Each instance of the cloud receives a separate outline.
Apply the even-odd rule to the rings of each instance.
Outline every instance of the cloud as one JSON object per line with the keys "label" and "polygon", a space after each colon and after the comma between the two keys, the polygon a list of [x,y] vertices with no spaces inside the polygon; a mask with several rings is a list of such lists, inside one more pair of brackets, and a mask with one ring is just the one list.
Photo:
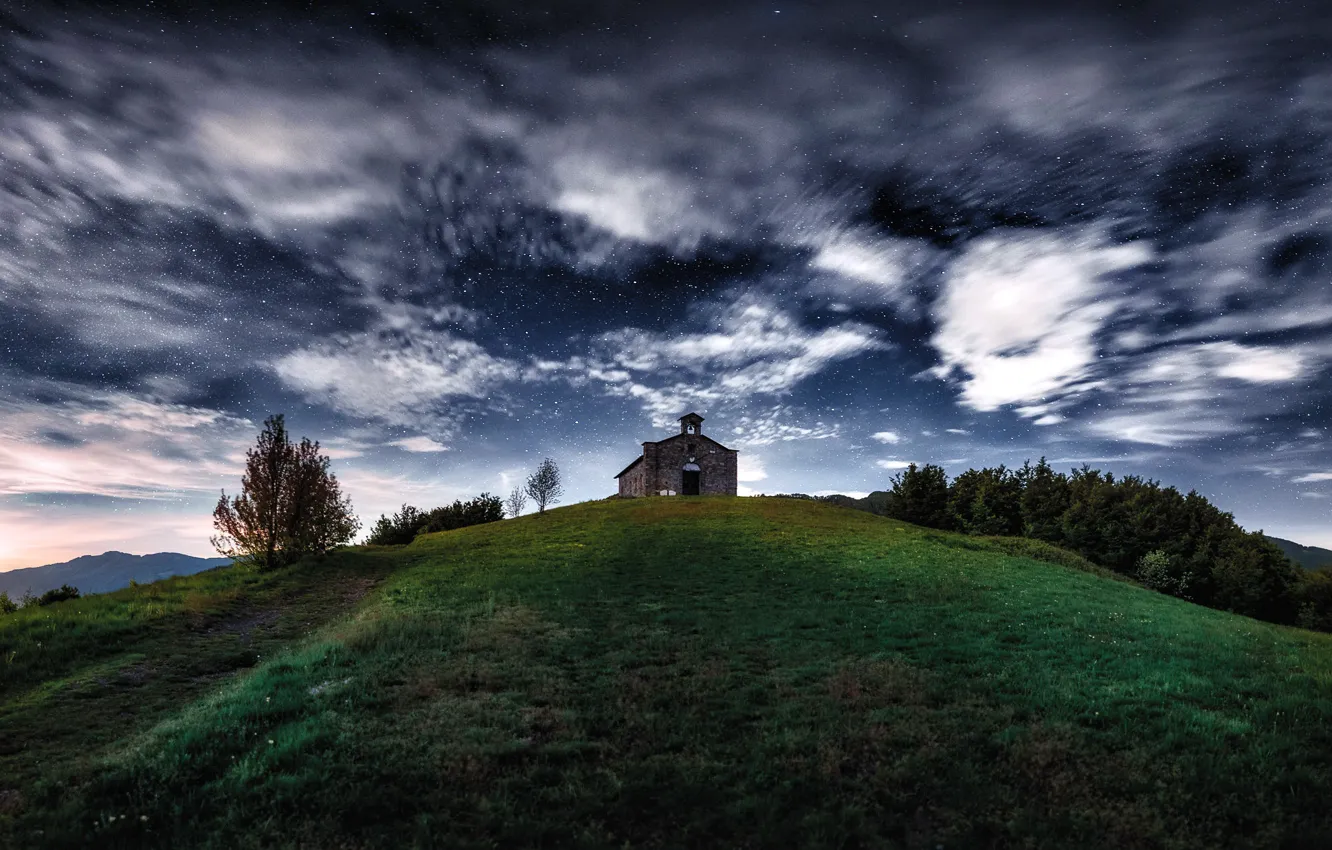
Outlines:
{"label": "cloud", "polygon": [[1032,417],[1047,414],[1049,405],[1069,393],[1085,390],[1093,382],[1097,357],[1096,336],[1123,301],[1109,279],[1114,274],[1148,262],[1153,254],[1145,244],[1110,245],[1092,234],[1009,234],[987,237],[971,245],[948,272],[944,292],[934,307],[939,326],[931,342],[943,361],[933,372],[940,378],[960,377],[963,405],[985,412],[1011,405],[1031,405]]}
{"label": "cloud", "polygon": [[272,367],[285,384],[311,400],[347,414],[403,426],[448,425],[456,413],[447,403],[456,398],[477,400],[487,398],[501,383],[518,379],[520,371],[512,361],[492,356],[478,343],[443,332],[383,331],[343,336],[310,345],[279,358]]}
{"label": "cloud", "polygon": [[414,436],[390,442],[388,445],[394,446],[411,453],[431,453],[448,451],[450,448],[428,437],[422,436]]}
{"label": "cloud", "polygon": [[750,452],[744,452],[739,455],[738,462],[738,482],[755,482],[765,480],[768,474],[760,457]]}
{"label": "cloud", "polygon": [[1231,342],[1220,342],[1174,347],[1149,359],[1143,367],[1130,378],[1136,383],[1194,383],[1213,378],[1227,378],[1250,383],[1281,383],[1295,380],[1306,374],[1309,365],[1307,357],[1294,347],[1264,346],[1249,346]]}
{"label": "cloud", "polygon": [[1332,481],[1332,471],[1320,472],[1311,473],[1292,479],[1297,483],[1309,483],[1327,481]]}
{"label": "cloud", "polygon": [[908,461],[903,461],[892,459],[881,459],[875,461],[875,466],[887,470],[899,470],[906,469],[913,463]]}
{"label": "cloud", "polygon": [[577,384],[591,381],[603,384],[607,393],[637,399],[660,426],[668,426],[683,408],[736,404],[755,396],[783,396],[793,391],[798,385],[842,360],[890,348],[880,332],[865,324],[849,321],[821,328],[806,326],[793,314],[778,307],[772,298],[748,293],[733,300],[695,305],[690,329],[671,332],[652,331],[632,327],[606,333],[594,339],[590,355],[565,361],[535,361],[527,376],[538,381],[560,376]]}
{"label": "cloud", "polygon": [[902,442],[904,438],[896,432],[890,431],[883,431],[872,434],[871,438],[877,441],[888,444],[898,444]]}
{"label": "cloud", "polygon": [[[184,493],[214,492],[238,479],[244,462],[244,452],[256,429],[251,421],[216,411],[113,392],[92,391],[48,382],[41,387],[41,393],[61,400],[38,403],[20,398],[0,402],[0,496],[55,493],[138,499],[173,499]],[[33,440],[33,434],[51,434],[47,440]]]}

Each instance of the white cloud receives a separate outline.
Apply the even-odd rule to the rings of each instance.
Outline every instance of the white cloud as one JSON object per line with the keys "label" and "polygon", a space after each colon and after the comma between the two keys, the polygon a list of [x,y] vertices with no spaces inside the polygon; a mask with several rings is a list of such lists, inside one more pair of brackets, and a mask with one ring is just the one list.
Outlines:
{"label": "white cloud", "polygon": [[1292,479],[1297,483],[1308,483],[1328,481],[1332,481],[1332,470],[1325,472],[1319,472],[1311,473]]}
{"label": "white cloud", "polygon": [[45,404],[12,401],[0,403],[0,495],[58,493],[144,499],[178,498],[182,493],[213,492],[238,478],[244,462],[244,450],[253,439],[255,427],[250,421],[213,410],[186,406],[117,392],[97,392],[50,383],[45,391],[66,396],[63,401]]}
{"label": "white cloud", "polygon": [[736,445],[754,447],[783,442],[832,439],[840,435],[840,425],[819,420],[812,422],[801,422],[797,411],[791,407],[779,406],[758,413],[738,415],[731,430]]}
{"label": "white cloud", "polygon": [[453,398],[486,399],[501,383],[519,378],[519,370],[513,362],[492,356],[476,343],[445,332],[418,331],[414,333],[393,332],[365,333],[337,337],[290,353],[277,360],[272,367],[285,384],[314,401],[355,416],[375,419],[398,425],[413,426],[448,423],[452,414],[443,404]]}
{"label": "white cloud", "polygon": [[1093,236],[1025,235],[990,236],[972,244],[948,272],[945,292],[933,308],[940,324],[932,341],[944,362],[933,371],[939,378],[961,374],[963,404],[983,412],[1010,405],[1054,400],[1089,386],[1096,358],[1095,336],[1121,305],[1106,277],[1151,260],[1151,250],[1140,242],[1114,247]]}
{"label": "white cloud", "polygon": [[950,429],[945,429],[946,433],[957,435],[968,435],[972,432],[964,429],[952,428],[948,428]]}
{"label": "white cloud", "polygon": [[[890,347],[877,329],[854,321],[823,328],[808,328],[766,296],[749,294],[728,302],[698,305],[693,312],[696,330],[672,333],[626,328],[596,337],[589,355],[558,363],[534,361],[524,376],[531,380],[565,379],[577,386],[592,382],[602,384],[607,394],[635,399],[654,417],[654,425],[667,428],[683,410],[694,407],[716,410],[723,405],[738,405],[755,396],[782,396],[837,362]],[[782,424],[777,440],[822,435],[826,429],[821,425],[811,427]],[[754,430],[745,425],[747,436]]]}
{"label": "white cloud", "polygon": [[689,187],[658,171],[639,169],[619,169],[586,155],[561,157],[554,165],[555,180],[560,187],[552,203],[560,211],[585,217],[593,224],[621,238],[643,242],[671,244],[675,248],[693,247],[704,234],[721,230],[721,224],[702,212]]}
{"label": "white cloud", "polygon": [[912,462],[889,459],[881,459],[875,461],[875,465],[880,468],[888,470],[899,470],[908,468]]}
{"label": "white cloud", "polygon": [[883,431],[872,434],[871,438],[877,441],[888,444],[898,444],[902,442],[904,438],[896,432],[890,431]]}
{"label": "white cloud", "polygon": [[751,452],[742,452],[738,458],[738,468],[737,477],[739,482],[755,482],[765,480],[768,475],[761,458]]}
{"label": "white cloud", "polygon": [[1136,383],[1194,383],[1217,377],[1234,379],[1250,383],[1273,383],[1293,381],[1306,374],[1307,358],[1292,347],[1248,346],[1232,342],[1218,342],[1172,348],[1151,358],[1141,370],[1131,376],[1130,380]]}
{"label": "white cloud", "polygon": [[388,445],[394,446],[411,453],[431,453],[448,451],[450,448],[426,436],[414,436],[390,442]]}
{"label": "white cloud", "polygon": [[1191,405],[1183,405],[1177,408],[1159,407],[1155,410],[1141,409],[1090,419],[1087,428],[1093,434],[1119,440],[1166,447],[1172,447],[1187,443],[1236,433],[1241,430],[1238,424],[1225,418],[1209,414]]}

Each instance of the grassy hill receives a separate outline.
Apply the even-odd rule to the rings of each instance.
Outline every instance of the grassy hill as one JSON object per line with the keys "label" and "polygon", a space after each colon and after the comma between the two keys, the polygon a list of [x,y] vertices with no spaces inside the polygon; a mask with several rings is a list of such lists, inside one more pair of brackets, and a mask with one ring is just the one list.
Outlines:
{"label": "grassy hill", "polygon": [[983,542],[803,500],[705,498],[598,502],[426,537],[405,548],[358,548],[267,575],[228,568],[0,618],[0,846],[321,847],[1002,847],[1324,847],[1332,843],[1332,638],[1189,605],[1098,573],[1013,554],[1025,551],[1075,564],[1076,558],[1018,541]]}

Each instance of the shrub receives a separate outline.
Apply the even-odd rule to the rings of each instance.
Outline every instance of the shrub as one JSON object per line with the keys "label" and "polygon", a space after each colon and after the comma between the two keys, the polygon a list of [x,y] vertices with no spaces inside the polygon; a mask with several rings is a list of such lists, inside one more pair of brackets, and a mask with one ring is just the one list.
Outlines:
{"label": "shrub", "polygon": [[499,497],[483,493],[477,497],[466,502],[457,499],[452,505],[434,509],[425,515],[426,522],[420,530],[423,534],[450,530],[497,521],[504,519],[504,509],[503,502]]}
{"label": "shrub", "polygon": [[11,599],[7,592],[0,591],[0,615],[8,614],[17,611],[19,607],[18,603]]}
{"label": "shrub", "polygon": [[1320,571],[1303,573],[1294,590],[1295,602],[1297,610],[1296,622],[1300,627],[1324,631],[1332,631],[1332,573]]}
{"label": "shrub", "polygon": [[1140,559],[1136,573],[1138,579],[1146,587],[1184,599],[1193,599],[1192,593],[1196,578],[1191,570],[1186,568],[1178,569],[1168,554],[1161,550],[1153,550]]}
{"label": "shrub", "polygon": [[40,606],[44,606],[63,601],[80,598],[80,593],[77,588],[67,584],[64,584],[58,588],[49,590],[37,597],[34,603]]}
{"label": "shrub", "polygon": [[400,545],[412,542],[419,530],[427,524],[427,515],[412,506],[404,504],[401,509],[391,517],[381,515],[367,538],[366,543],[374,545]]}

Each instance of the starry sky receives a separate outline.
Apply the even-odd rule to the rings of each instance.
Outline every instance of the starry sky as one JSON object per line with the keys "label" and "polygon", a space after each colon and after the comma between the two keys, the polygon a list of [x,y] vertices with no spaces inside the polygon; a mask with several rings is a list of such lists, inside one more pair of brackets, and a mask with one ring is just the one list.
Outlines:
{"label": "starry sky", "polygon": [[0,5],[0,570],[112,549],[209,554],[210,512],[220,489],[236,491],[246,450],[267,414],[283,411],[293,432],[320,440],[365,523],[405,502],[426,508],[485,490],[504,494],[546,455],[558,460],[571,502],[613,494],[614,474],[691,409],[707,417],[703,431],[740,452],[741,492],[868,493],[912,461],[962,469],[1048,457],[1059,469],[1088,464],[1202,492],[1250,529],[1332,546],[1332,187],[1332,21],[1317,5],[1259,4],[1221,13],[1216,3],[1060,4],[710,3],[445,4],[308,4]]}

